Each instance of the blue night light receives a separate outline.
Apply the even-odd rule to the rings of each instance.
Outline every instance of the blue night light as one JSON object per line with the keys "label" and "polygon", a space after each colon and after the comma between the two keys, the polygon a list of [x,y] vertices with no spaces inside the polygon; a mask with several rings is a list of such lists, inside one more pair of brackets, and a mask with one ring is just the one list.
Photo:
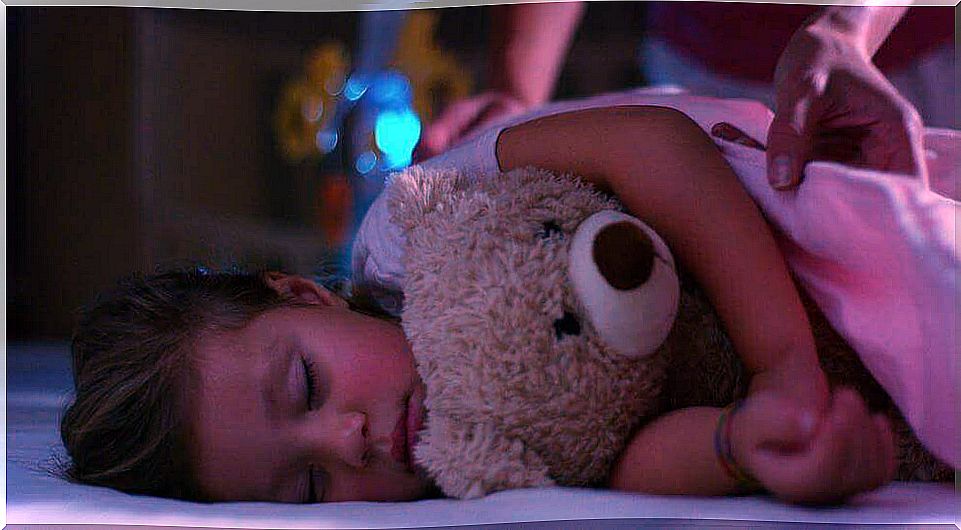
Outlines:
{"label": "blue night light", "polygon": [[412,98],[412,88],[409,79],[399,72],[392,70],[387,70],[377,75],[367,94],[371,104],[382,108],[387,107],[408,106]]}
{"label": "blue night light", "polygon": [[377,147],[384,156],[384,169],[390,170],[405,167],[411,163],[413,151],[419,141],[421,130],[421,122],[415,113],[408,107],[382,111],[376,118],[374,134]]}
{"label": "blue night light", "polygon": [[368,174],[375,166],[377,161],[377,157],[372,151],[365,151],[358,156],[355,162],[355,168],[359,174]]}
{"label": "blue night light", "polygon": [[356,101],[365,94],[369,86],[366,76],[360,75],[352,75],[347,80],[343,88],[343,93],[345,98],[351,101]]}
{"label": "blue night light", "polygon": [[318,149],[324,154],[330,153],[336,147],[338,140],[338,135],[337,131],[330,129],[319,130],[316,136],[316,144]]}

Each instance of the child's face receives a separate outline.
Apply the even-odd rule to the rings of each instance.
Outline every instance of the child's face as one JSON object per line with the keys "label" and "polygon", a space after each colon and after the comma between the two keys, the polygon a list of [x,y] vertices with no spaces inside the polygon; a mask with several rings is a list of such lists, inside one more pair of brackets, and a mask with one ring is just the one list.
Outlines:
{"label": "child's face", "polygon": [[411,443],[424,418],[424,386],[417,375],[408,344],[399,326],[318,301],[316,307],[276,309],[261,315],[239,330],[206,337],[198,343],[196,365],[199,384],[192,399],[190,417],[192,458],[203,495],[214,500],[257,500],[291,502],[366,500],[392,501],[422,498],[431,484],[409,464]]}

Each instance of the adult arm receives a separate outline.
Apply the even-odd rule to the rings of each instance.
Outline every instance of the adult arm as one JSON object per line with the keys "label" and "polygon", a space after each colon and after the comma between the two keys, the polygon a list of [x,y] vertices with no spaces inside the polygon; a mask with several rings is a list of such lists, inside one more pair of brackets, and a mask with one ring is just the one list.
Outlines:
{"label": "adult arm", "polygon": [[582,17],[585,7],[583,3],[577,2],[559,3],[518,4],[492,7],[494,25],[490,46],[491,52],[490,69],[491,89],[512,96],[529,107],[544,103],[550,98],[576,27]]}
{"label": "adult arm", "polygon": [[823,9],[805,23],[805,29],[812,31],[823,31],[852,39],[855,46],[862,47],[864,52],[870,57],[874,55],[907,11],[908,6],[895,6],[891,7],[875,6],[828,6]]}
{"label": "adult arm", "polygon": [[582,2],[519,4],[492,7],[493,25],[490,42],[489,77],[489,88],[480,94],[454,103],[433,122],[426,126],[418,151],[418,158],[425,159],[438,154],[457,142],[494,121],[520,113],[549,100],[552,93],[575,30],[586,8]]}

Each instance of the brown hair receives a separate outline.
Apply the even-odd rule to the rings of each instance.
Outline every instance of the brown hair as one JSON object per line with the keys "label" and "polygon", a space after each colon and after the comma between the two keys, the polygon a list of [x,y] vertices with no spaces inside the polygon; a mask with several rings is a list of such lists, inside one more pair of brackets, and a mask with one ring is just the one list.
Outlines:
{"label": "brown hair", "polygon": [[276,307],[299,304],[275,291],[267,284],[263,274],[239,273],[212,273],[200,268],[134,277],[120,282],[117,288],[98,297],[93,306],[82,312],[72,343],[75,398],[61,419],[61,437],[70,460],[63,472],[69,480],[108,487],[132,493],[179,498],[198,498],[187,457],[185,413],[191,346],[202,333],[242,327],[254,317]]}

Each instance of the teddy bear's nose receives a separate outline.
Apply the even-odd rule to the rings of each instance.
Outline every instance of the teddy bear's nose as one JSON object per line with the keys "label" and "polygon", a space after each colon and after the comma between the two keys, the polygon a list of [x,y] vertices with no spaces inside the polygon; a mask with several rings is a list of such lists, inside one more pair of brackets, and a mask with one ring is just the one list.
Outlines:
{"label": "teddy bear's nose", "polygon": [[653,243],[646,233],[634,224],[627,222],[618,222],[606,226],[596,234],[593,245],[593,258],[601,274],[613,288],[624,291],[634,289],[642,285],[649,279],[654,266],[655,250]]}

